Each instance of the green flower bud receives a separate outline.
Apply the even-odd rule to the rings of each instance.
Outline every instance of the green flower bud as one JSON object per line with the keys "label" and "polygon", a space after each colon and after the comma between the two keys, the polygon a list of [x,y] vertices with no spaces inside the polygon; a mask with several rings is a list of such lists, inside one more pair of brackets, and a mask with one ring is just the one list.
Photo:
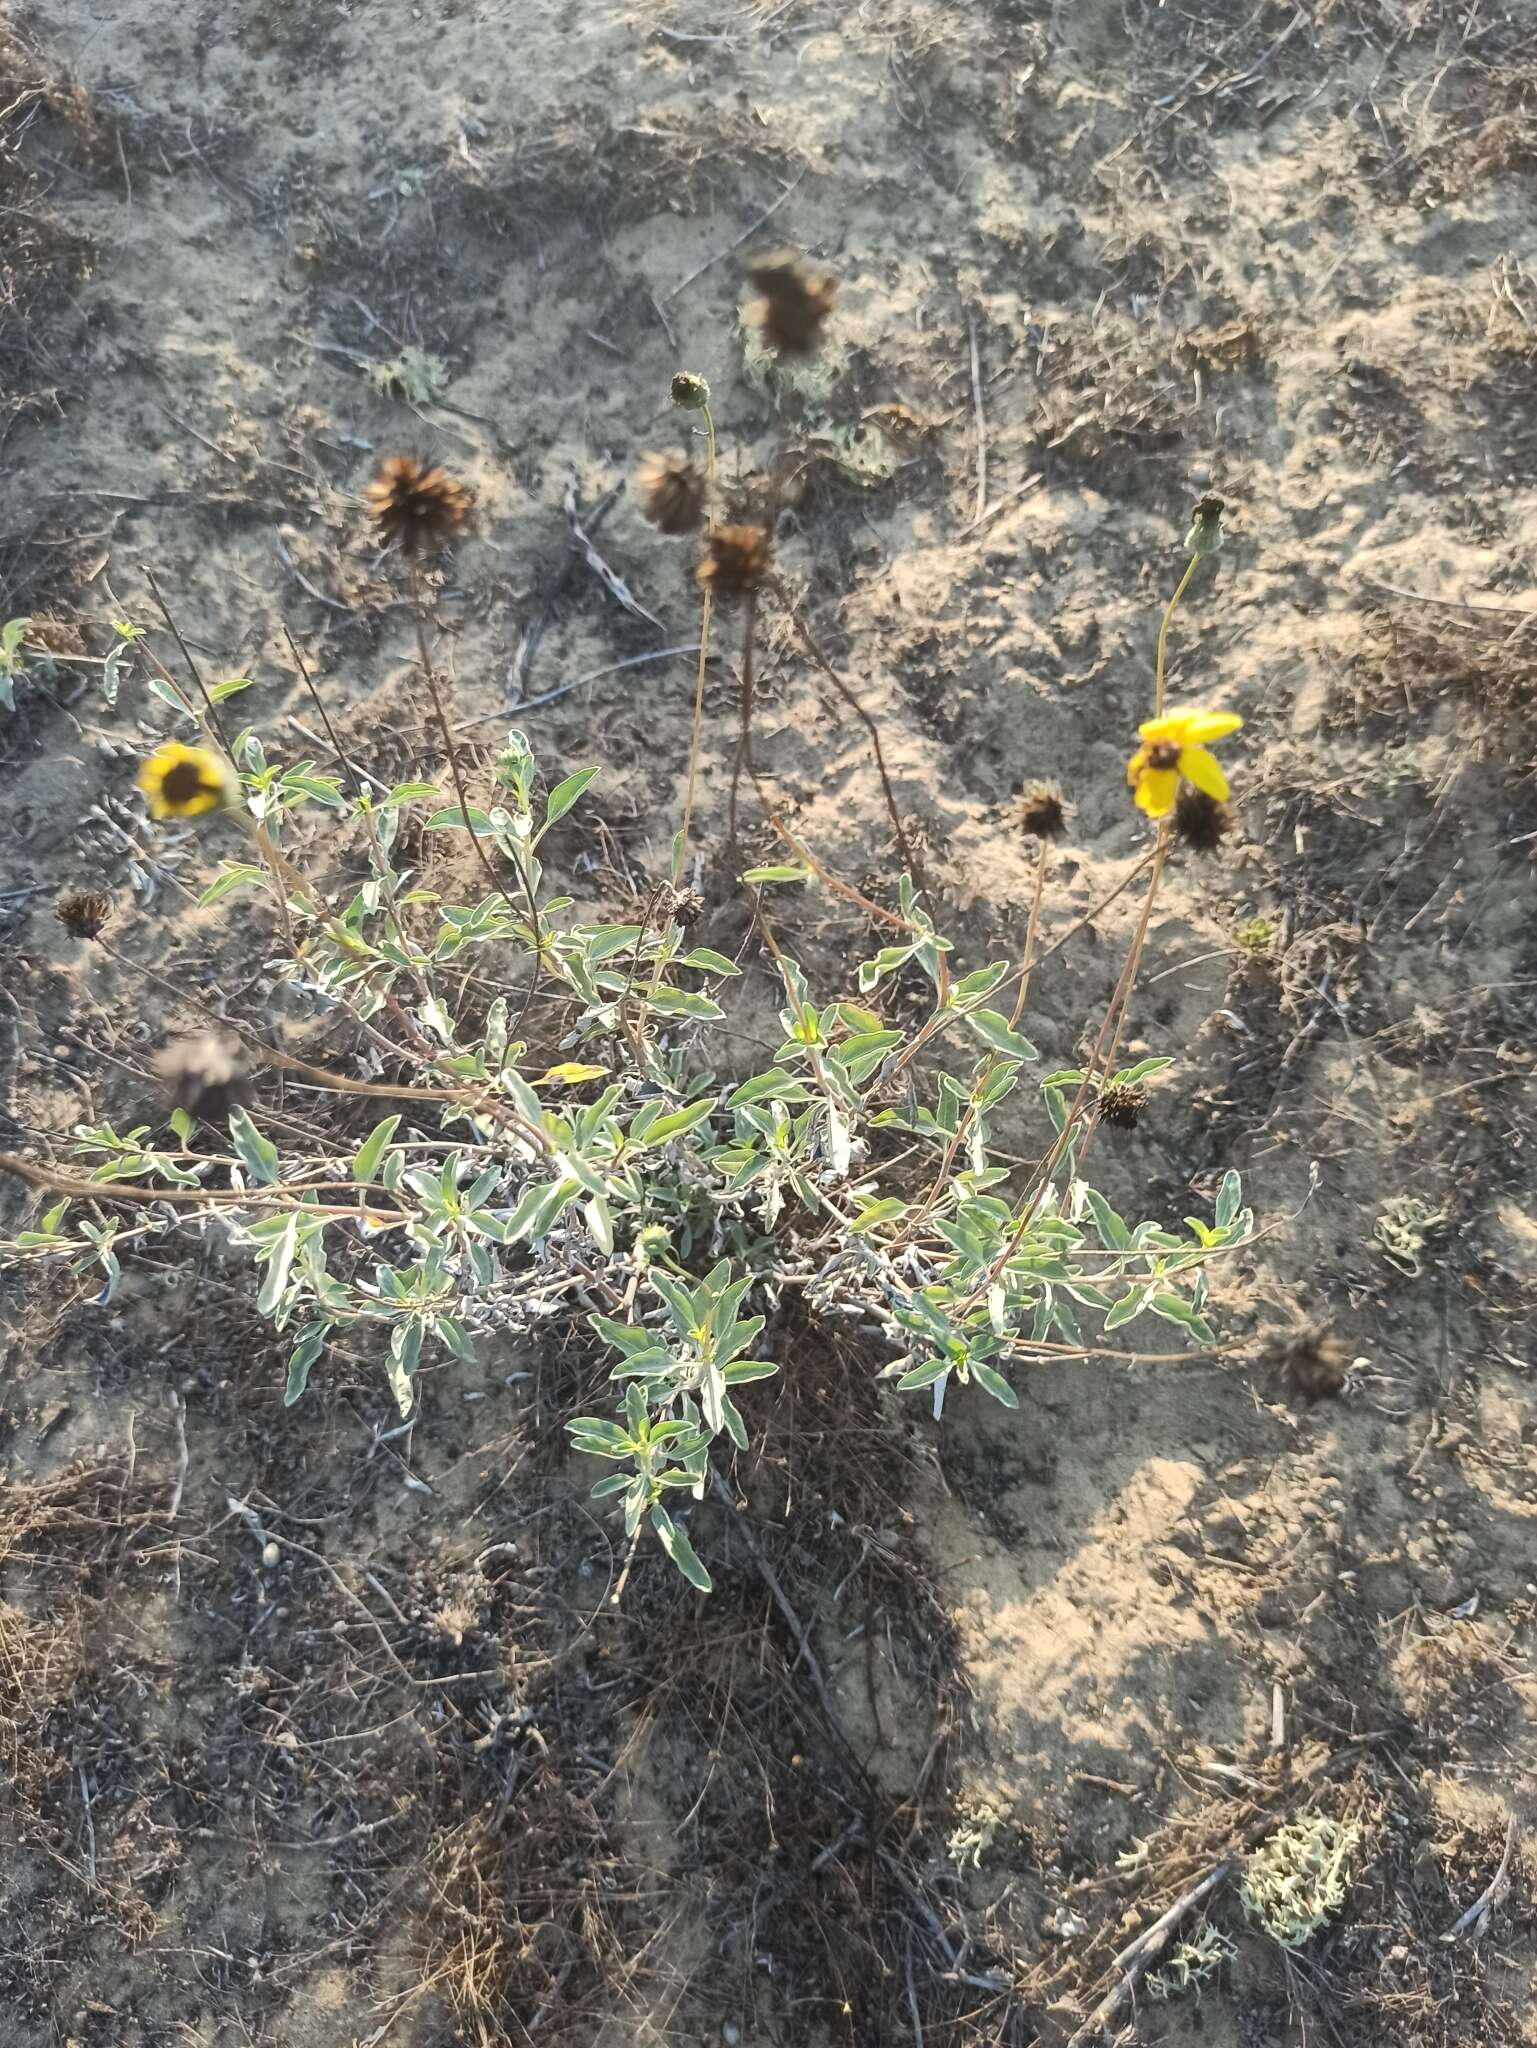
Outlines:
{"label": "green flower bud", "polygon": [[707,408],[710,396],[708,384],[704,378],[696,373],[681,371],[673,375],[670,387],[672,402],[679,407],[688,410],[701,411]]}
{"label": "green flower bud", "polygon": [[1185,540],[1186,552],[1197,557],[1212,555],[1220,551],[1224,538],[1221,522],[1225,506],[1221,499],[1211,494],[1202,498],[1194,508],[1191,526]]}
{"label": "green flower bud", "polygon": [[670,1237],[666,1228],[660,1225],[645,1225],[636,1235],[635,1250],[639,1264],[647,1264],[670,1249]]}

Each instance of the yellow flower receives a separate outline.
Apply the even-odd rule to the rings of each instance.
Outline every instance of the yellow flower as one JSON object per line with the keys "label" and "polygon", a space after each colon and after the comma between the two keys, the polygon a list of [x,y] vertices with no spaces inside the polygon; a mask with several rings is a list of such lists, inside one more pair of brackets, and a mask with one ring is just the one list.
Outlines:
{"label": "yellow flower", "polygon": [[1173,711],[1138,726],[1142,744],[1128,765],[1128,784],[1136,791],[1135,803],[1152,817],[1162,817],[1174,808],[1181,776],[1218,803],[1228,800],[1229,785],[1220,765],[1204,743],[1221,739],[1240,729],[1243,720],[1236,714],[1185,708]]}
{"label": "yellow flower", "polygon": [[534,1086],[553,1085],[574,1086],[584,1082],[602,1078],[609,1070],[604,1066],[575,1062],[563,1062],[551,1067],[535,1082]]}
{"label": "yellow flower", "polygon": [[236,793],[229,769],[221,757],[210,750],[171,741],[160,745],[140,768],[136,786],[145,794],[153,818],[192,817],[220,808],[234,801]]}

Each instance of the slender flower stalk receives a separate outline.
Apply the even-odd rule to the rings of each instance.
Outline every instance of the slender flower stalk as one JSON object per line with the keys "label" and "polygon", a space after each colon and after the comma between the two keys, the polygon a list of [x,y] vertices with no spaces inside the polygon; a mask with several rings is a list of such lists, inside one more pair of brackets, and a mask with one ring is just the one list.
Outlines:
{"label": "slender flower stalk", "polygon": [[[700,636],[692,719],[686,790],[682,820],[675,844],[671,878],[674,889],[681,887],[695,802],[701,746],[704,697],[714,603],[714,590],[707,582],[703,587]],[[697,408],[702,413],[707,445],[706,464],[707,487],[713,489],[716,474],[717,448],[713,418],[706,393],[704,403]],[[713,504],[707,514],[711,530],[714,524]]]}

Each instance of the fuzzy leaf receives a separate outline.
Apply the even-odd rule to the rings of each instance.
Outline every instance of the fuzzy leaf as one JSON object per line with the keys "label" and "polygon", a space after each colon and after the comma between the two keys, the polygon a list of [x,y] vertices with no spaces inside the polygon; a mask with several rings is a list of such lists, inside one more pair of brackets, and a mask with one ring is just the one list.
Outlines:
{"label": "fuzzy leaf", "polygon": [[356,1153],[353,1162],[353,1179],[361,1183],[367,1184],[373,1181],[386,1148],[401,1120],[401,1114],[392,1114],[378,1123]]}
{"label": "fuzzy leaf", "polygon": [[256,1128],[244,1108],[237,1106],[229,1114],[229,1126],[235,1150],[249,1179],[261,1185],[271,1185],[278,1180],[279,1156],[277,1147]]}
{"label": "fuzzy leaf", "polygon": [[318,1321],[305,1325],[299,1332],[289,1360],[284,1399],[284,1406],[292,1406],[305,1391],[310,1370],[323,1348],[331,1327],[329,1323]]}
{"label": "fuzzy leaf", "polygon": [[972,1360],[969,1367],[970,1375],[983,1390],[1008,1409],[1019,1409],[1019,1399],[1009,1382],[992,1367],[980,1361]]}
{"label": "fuzzy leaf", "polygon": [[690,1584],[703,1592],[711,1592],[713,1583],[709,1573],[697,1556],[688,1537],[658,1503],[651,1509],[651,1521],[664,1550]]}
{"label": "fuzzy leaf", "polygon": [[978,1038],[992,1050],[1021,1061],[1032,1061],[1039,1057],[1036,1047],[1026,1038],[1015,1030],[1001,1013],[990,1009],[981,1009],[968,1013],[966,1022]]}
{"label": "fuzzy leaf", "polygon": [[547,802],[545,823],[547,828],[555,823],[569,811],[601,771],[598,765],[579,770],[564,779],[550,792]]}

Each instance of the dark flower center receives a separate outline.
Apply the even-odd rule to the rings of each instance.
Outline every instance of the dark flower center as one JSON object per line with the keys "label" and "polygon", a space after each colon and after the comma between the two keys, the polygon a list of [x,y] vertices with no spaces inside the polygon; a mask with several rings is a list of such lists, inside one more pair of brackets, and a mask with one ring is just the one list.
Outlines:
{"label": "dark flower center", "polygon": [[1148,766],[1154,770],[1165,771],[1177,767],[1181,749],[1175,742],[1161,742],[1148,747]]}
{"label": "dark flower center", "polygon": [[166,801],[175,804],[188,803],[204,792],[206,787],[200,766],[195,762],[179,761],[165,775],[162,785],[162,794]]}

